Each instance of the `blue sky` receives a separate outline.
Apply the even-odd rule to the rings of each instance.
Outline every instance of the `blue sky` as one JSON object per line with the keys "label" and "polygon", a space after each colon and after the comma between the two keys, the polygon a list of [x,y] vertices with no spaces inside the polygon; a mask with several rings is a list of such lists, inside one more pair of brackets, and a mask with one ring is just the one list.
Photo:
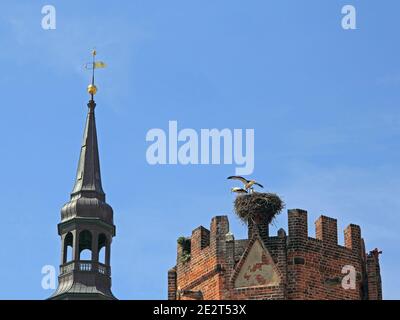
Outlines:
{"label": "blue sky", "polygon": [[[231,184],[224,179],[234,173],[235,165],[151,166],[146,162],[146,133],[153,128],[167,129],[169,120],[177,120],[180,129],[225,128],[253,128],[255,132],[255,176],[271,191],[279,193],[284,199],[288,208],[303,208],[309,211],[310,236],[314,236],[313,223],[321,213],[338,219],[339,239],[343,244],[343,229],[350,223],[360,224],[368,251],[378,246],[382,251],[381,262],[384,299],[400,299],[398,271],[399,259],[400,201],[399,146],[400,128],[400,45],[398,39],[400,2],[396,1],[327,1],[313,0],[245,1],[116,1],[105,3],[97,1],[2,1],[0,7],[0,82],[1,202],[0,299],[44,299],[52,293],[41,288],[41,267],[48,264],[58,266],[60,259],[60,243],[56,227],[60,217],[60,208],[68,199],[73,186],[86,112],[88,74],[81,66],[90,60],[89,51],[94,45],[109,67],[98,72],[97,119],[103,182],[108,201],[114,208],[117,233],[112,246],[113,291],[119,299],[166,299],[167,270],[176,263],[176,239],[200,225],[208,227],[212,216],[227,214],[236,239],[246,237],[246,229],[232,214]],[[341,7],[350,3],[357,8],[357,30],[346,31],[341,28]],[[41,29],[41,7],[48,3],[57,8],[57,30]],[[279,216],[271,231],[272,235],[281,227],[287,229],[287,212]]]}

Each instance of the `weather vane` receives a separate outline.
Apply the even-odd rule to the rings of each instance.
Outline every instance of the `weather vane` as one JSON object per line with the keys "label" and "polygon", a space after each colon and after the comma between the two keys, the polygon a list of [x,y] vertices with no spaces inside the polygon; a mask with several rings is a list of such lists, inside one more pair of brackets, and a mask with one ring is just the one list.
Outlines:
{"label": "weather vane", "polygon": [[94,48],[92,51],[92,55],[93,59],[92,62],[88,63],[85,64],[85,68],[89,70],[92,70],[92,81],[90,85],[88,86],[87,91],[91,96],[92,101],[94,96],[97,92],[97,88],[95,84],[95,69],[104,68],[106,67],[106,64],[104,62],[100,61],[96,61],[96,58],[97,52]]}

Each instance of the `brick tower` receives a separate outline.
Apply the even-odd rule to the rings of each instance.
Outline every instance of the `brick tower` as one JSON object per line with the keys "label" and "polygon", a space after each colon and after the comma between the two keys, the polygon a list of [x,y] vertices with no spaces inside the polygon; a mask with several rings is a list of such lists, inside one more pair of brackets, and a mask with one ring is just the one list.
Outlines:
{"label": "brick tower", "polygon": [[[88,104],[88,111],[74,188],[72,192],[70,201],[64,205],[61,211],[61,221],[58,225],[58,232],[61,238],[61,262],[58,288],[50,298],[58,300],[97,299],[115,299],[111,291],[111,278],[110,255],[112,239],[115,235],[115,227],[113,221],[113,208],[106,203],[105,194],[102,187],[95,117],[95,106],[94,95],[97,91],[94,81],[94,71],[96,64],[93,58],[93,73],[92,84],[88,86],[88,91],[91,95],[91,99]],[[84,257],[82,256],[84,252],[88,254]],[[95,50],[92,55],[95,56]]]}
{"label": "brick tower", "polygon": [[181,238],[178,244],[177,265],[168,272],[168,296],[169,300],[180,299],[217,300],[240,299],[281,299],[285,300],[298,299],[316,299],[381,300],[382,294],[379,261],[379,252],[377,248],[366,255],[360,227],[356,225],[350,225],[344,230],[345,246],[338,245],[337,236],[337,220],[322,215],[315,223],[316,238],[308,237],[307,212],[299,209],[288,210],[288,218],[289,234],[281,228],[276,236],[269,236],[268,225],[261,220],[249,225],[248,239],[236,240],[229,231],[229,222],[226,216],[214,217],[211,222],[210,230],[200,227],[194,230],[190,238]]}

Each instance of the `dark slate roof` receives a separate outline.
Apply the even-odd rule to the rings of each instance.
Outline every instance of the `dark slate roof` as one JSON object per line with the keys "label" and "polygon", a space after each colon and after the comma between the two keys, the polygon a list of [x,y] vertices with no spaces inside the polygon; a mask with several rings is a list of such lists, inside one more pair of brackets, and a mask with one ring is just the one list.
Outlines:
{"label": "dark slate roof", "polygon": [[58,287],[57,290],[49,299],[58,298],[64,298],[67,296],[88,295],[89,296],[107,299],[116,299],[109,288],[102,288],[94,286],[88,286],[78,282],[74,282],[72,276],[69,281],[62,281]]}
{"label": "dark slate roof", "polygon": [[105,195],[102,188],[99,157],[97,136],[95,118],[95,111],[96,103],[91,99],[88,104],[89,108],[84,133],[76,179],[74,188],[71,195],[72,197],[81,196],[86,196],[95,197],[104,201],[105,201]]}

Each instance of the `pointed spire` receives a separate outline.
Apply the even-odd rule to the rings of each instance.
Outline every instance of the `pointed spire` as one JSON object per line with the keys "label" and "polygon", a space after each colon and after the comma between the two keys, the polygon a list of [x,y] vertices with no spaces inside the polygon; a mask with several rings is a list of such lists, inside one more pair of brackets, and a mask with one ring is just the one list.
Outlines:
{"label": "pointed spire", "polygon": [[86,64],[86,68],[92,70],[92,80],[87,90],[91,98],[88,104],[88,112],[81,150],[76,179],[74,188],[71,195],[72,199],[81,197],[96,198],[105,202],[105,195],[102,187],[101,180],[99,156],[95,118],[95,111],[96,104],[94,100],[94,96],[97,92],[97,88],[95,85],[95,69],[105,67],[105,63],[96,61],[97,52],[93,49],[92,54],[93,59],[91,63]]}
{"label": "pointed spire", "polygon": [[88,104],[88,113],[83,138],[75,185],[71,195],[74,198],[78,198],[82,196],[92,198],[97,198],[100,200],[105,201],[105,195],[102,187],[98,146],[95,118],[95,111],[96,103],[91,99]]}

